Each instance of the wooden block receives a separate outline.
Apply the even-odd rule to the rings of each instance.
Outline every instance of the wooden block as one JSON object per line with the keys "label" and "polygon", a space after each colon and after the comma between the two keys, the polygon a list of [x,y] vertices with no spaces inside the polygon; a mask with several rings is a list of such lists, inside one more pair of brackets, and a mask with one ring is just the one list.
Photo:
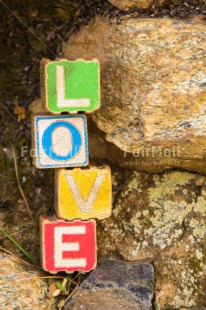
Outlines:
{"label": "wooden block", "polygon": [[37,115],[32,118],[33,147],[35,151],[35,155],[33,158],[34,165],[38,168],[56,168],[67,167],[84,166],[88,165],[88,147],[87,126],[86,117],[82,115],[48,116],[50,115]]}
{"label": "wooden block", "polygon": [[111,214],[112,200],[111,177],[110,166],[96,167],[89,167],[89,168],[61,169],[55,170],[55,198],[56,202],[55,204],[57,216],[69,220],[80,218],[81,219],[88,219],[92,218],[103,219],[109,217]]}
{"label": "wooden block", "polygon": [[70,273],[77,271],[87,272],[95,268],[97,263],[97,258],[96,251],[97,253],[96,240],[96,224],[95,220],[85,221],[76,220],[78,221],[67,222],[59,219],[54,216],[49,217],[45,216],[40,216],[40,233],[41,261],[43,270],[47,271],[51,273],[56,273],[60,271],[64,271]]}
{"label": "wooden block", "polygon": [[81,59],[74,61],[69,61],[66,59],[62,59],[54,61],[50,61],[49,59],[43,59],[40,66],[41,76],[41,98],[43,107],[48,111],[54,114],[59,114],[62,112],[76,113],[79,111],[85,111],[86,113],[90,113],[100,107],[100,83],[99,64],[98,60],[85,61]]}

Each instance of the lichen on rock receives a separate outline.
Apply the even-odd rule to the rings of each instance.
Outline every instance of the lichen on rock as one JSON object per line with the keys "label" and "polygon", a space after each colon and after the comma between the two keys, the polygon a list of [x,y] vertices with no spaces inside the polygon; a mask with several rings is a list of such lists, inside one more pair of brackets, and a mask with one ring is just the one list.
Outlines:
{"label": "lichen on rock", "polygon": [[146,260],[154,263],[155,271],[155,292],[157,309],[178,309],[181,307],[186,307],[199,306],[204,304],[202,295],[206,288],[205,284],[206,276],[206,266],[205,262],[206,248],[205,244],[206,236],[206,225],[205,221],[206,203],[206,177],[201,175],[183,172],[170,172],[162,174],[145,174],[134,171],[132,172],[127,172],[127,182],[123,185],[119,194],[115,197],[115,201],[112,219],[105,220],[101,227],[99,227],[99,247],[100,255],[104,255],[115,251],[126,260],[133,261]]}

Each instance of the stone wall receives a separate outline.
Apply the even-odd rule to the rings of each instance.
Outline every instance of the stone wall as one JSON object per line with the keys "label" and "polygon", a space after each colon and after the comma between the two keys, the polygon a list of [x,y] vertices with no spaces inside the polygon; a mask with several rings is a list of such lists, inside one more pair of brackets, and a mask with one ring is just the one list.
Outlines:
{"label": "stone wall", "polygon": [[[118,24],[108,22],[108,18],[98,16],[63,44],[63,55],[68,58],[99,58],[101,63],[102,107],[89,121],[90,150],[93,158],[107,158],[116,163],[113,169],[113,212],[112,217],[99,223],[98,232],[99,256],[117,256],[127,261],[145,261],[153,264],[155,272],[155,295],[154,306],[158,309],[205,309],[206,271],[205,258],[206,224],[205,220],[206,202],[205,174],[206,170],[205,158],[206,154],[206,106],[205,102],[206,94],[205,58],[206,46],[206,23],[200,16],[192,20],[158,19],[144,19],[130,18]],[[121,6],[134,5],[136,1],[113,1],[121,9],[127,9]],[[150,1],[138,1],[138,5],[146,6]],[[117,163],[122,168],[117,168]]]}

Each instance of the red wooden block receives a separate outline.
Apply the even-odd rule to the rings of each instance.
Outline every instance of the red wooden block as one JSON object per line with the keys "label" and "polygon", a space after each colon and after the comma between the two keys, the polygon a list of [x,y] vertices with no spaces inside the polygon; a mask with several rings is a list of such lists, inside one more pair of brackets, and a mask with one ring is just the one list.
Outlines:
{"label": "red wooden block", "polygon": [[95,268],[97,263],[96,252],[97,252],[96,243],[96,224],[95,220],[84,221],[78,220],[69,222],[55,217],[56,216],[49,217],[45,216],[41,216],[40,219],[41,256],[42,268],[51,273],[56,273],[60,271],[64,271],[70,273],[77,271],[87,272]]}

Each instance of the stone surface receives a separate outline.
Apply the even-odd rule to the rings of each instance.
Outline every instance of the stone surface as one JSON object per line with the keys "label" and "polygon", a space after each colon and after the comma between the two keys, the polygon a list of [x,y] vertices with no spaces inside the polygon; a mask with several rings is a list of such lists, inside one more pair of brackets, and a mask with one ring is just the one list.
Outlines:
{"label": "stone surface", "polygon": [[[111,3],[119,9],[125,11],[127,11],[133,8],[138,9],[147,9],[152,7],[159,8],[157,7],[162,7],[165,5],[177,5],[175,6],[181,5],[185,5],[185,1],[183,0],[155,0],[157,1],[151,0],[109,0],[110,4]],[[186,4],[187,8],[189,5],[202,5],[200,4],[206,5],[205,0],[199,0],[199,2],[195,3],[195,1],[188,1],[186,2],[190,2]]]}
{"label": "stone surface", "polygon": [[133,7],[140,9],[146,9],[150,7],[153,3],[155,1],[151,0],[125,0],[127,1],[121,0],[109,0],[109,2],[113,4],[115,6],[121,10],[127,11]]}
{"label": "stone surface", "polygon": [[185,308],[192,309],[196,307],[206,307],[206,303],[204,295],[206,290],[206,223],[205,219],[206,205],[206,177],[198,174],[182,172],[172,172],[161,174],[147,174],[127,171],[123,174],[119,173],[113,173],[114,195],[114,203],[113,216],[106,220],[100,221],[98,229],[98,241],[99,255],[104,256],[110,253],[116,253],[125,260],[129,261],[146,260],[153,263],[155,268],[155,300],[157,309],[180,309]]}
{"label": "stone surface", "polygon": [[1,252],[0,255],[0,285],[1,289],[0,302],[0,308],[10,310],[15,309],[28,310],[51,309],[55,310],[55,301],[52,299],[48,299],[47,294],[47,280],[38,278],[43,275],[33,268],[26,265],[22,265],[22,262],[12,255],[8,255]]}
{"label": "stone surface", "polygon": [[[102,107],[99,112],[94,114],[93,119],[99,128],[106,133],[106,139],[114,144],[120,149],[128,153],[127,162],[132,162],[129,166],[147,171],[158,171],[168,168],[181,167],[187,169],[204,172],[206,171],[206,163],[204,159],[206,155],[206,136],[205,73],[206,25],[200,18],[192,21],[172,20],[167,18],[161,19],[131,19],[122,21],[120,25],[110,24],[106,18],[94,18],[87,26],[83,27],[77,35],[70,37],[69,41],[63,45],[63,55],[71,59],[79,58],[83,55],[85,59],[99,58],[101,63]],[[120,155],[119,162],[123,161]]]}
{"label": "stone surface", "polygon": [[90,310],[97,310],[95,309],[104,310],[113,309],[124,310],[148,310],[152,309],[153,288],[154,274],[152,265],[145,263],[146,264],[136,263],[130,263],[122,261],[112,261],[106,260],[99,263],[98,268],[89,275],[67,304],[65,310],[79,309]]}

